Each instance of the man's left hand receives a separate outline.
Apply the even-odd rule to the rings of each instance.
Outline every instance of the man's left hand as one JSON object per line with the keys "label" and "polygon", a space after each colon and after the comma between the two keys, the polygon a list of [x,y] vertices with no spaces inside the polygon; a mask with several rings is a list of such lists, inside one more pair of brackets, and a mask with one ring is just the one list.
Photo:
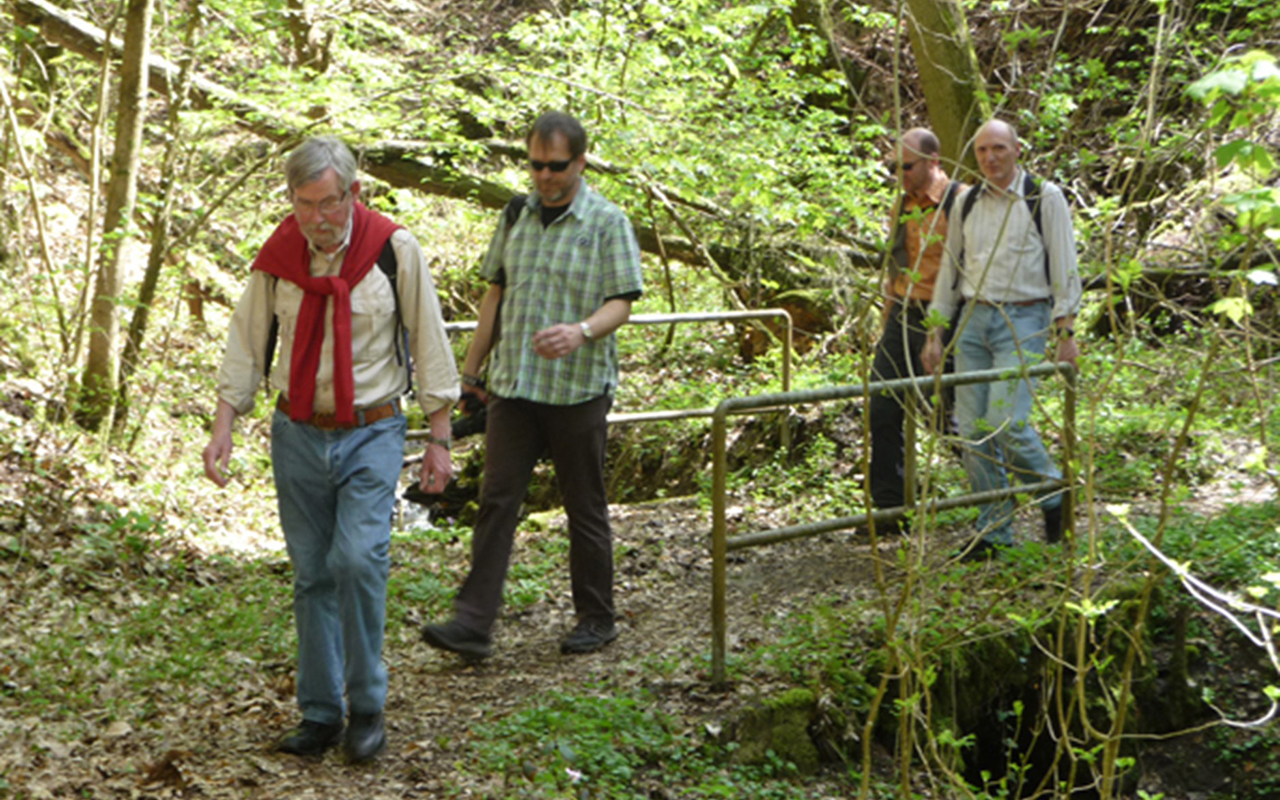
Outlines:
{"label": "man's left hand", "polygon": [[583,345],[586,340],[580,324],[557,324],[538,331],[532,336],[532,343],[535,353],[541,357],[551,360],[561,358],[570,354]]}
{"label": "man's left hand", "polygon": [[1078,366],[1077,359],[1080,353],[1078,344],[1074,336],[1061,338],[1059,337],[1056,350],[1056,362],[1068,362],[1074,367]]}
{"label": "man's left hand", "polygon": [[420,482],[420,487],[423,492],[429,494],[438,494],[444,491],[452,476],[451,456],[449,451],[438,445],[430,444],[425,451],[421,467]]}

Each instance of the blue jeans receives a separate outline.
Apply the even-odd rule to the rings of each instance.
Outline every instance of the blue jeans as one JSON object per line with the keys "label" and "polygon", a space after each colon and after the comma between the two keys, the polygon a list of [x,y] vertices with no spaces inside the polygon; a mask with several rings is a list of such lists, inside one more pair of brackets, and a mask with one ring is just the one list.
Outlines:
{"label": "blue jeans", "polygon": [[344,687],[351,713],[374,713],[382,711],[387,693],[387,670],[382,660],[391,521],[404,450],[406,419],[399,414],[360,428],[325,430],[291,420],[278,410],[272,420],[272,457],[281,523],[294,573],[294,608],[298,645],[297,699],[304,719],[332,725],[344,720]]}
{"label": "blue jeans", "polygon": [[[1012,471],[1021,482],[1029,483],[1062,477],[1029,420],[1035,380],[1018,378],[990,383],[963,385],[956,388],[956,410],[960,432],[966,441],[964,464],[973,492],[1009,487],[1008,471]],[[969,317],[959,331],[955,354],[958,373],[991,369],[1017,369],[1043,362],[1051,322],[1051,304],[1045,302],[1027,306],[970,303],[963,311]],[[1012,544],[1011,522],[1014,506],[1012,497],[981,506],[977,525],[989,543],[1005,545]],[[1042,508],[1056,507],[1063,501],[1059,493],[1049,493],[1040,497]]]}

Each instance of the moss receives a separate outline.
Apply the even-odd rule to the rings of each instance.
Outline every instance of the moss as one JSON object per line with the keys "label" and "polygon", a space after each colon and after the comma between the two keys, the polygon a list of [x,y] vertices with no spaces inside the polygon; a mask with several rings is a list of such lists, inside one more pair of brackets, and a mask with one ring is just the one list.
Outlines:
{"label": "moss", "polygon": [[785,761],[792,762],[801,773],[815,772],[819,765],[819,753],[809,734],[809,728],[817,709],[817,699],[812,691],[804,688],[793,688],[779,695],[769,698],[754,706],[743,710],[733,728],[733,738],[738,746],[734,756],[735,761],[746,764],[761,764],[766,762],[770,752]]}

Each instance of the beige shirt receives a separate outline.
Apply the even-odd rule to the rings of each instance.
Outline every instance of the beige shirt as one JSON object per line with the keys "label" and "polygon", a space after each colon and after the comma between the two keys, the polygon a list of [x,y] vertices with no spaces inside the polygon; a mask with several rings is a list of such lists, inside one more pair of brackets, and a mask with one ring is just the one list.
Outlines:
{"label": "beige shirt", "polygon": [[[218,395],[242,415],[251,411],[264,371],[264,355],[273,313],[279,320],[275,360],[270,375],[270,387],[287,394],[294,335],[304,292],[295,284],[254,269],[232,316],[226,350],[218,378]],[[420,404],[427,415],[457,401],[460,392],[455,358],[449,345],[433,280],[416,237],[400,228],[390,238],[397,257],[397,284],[414,367],[414,384]],[[406,387],[406,367],[396,359],[395,299],[390,281],[376,264],[350,292],[352,315],[352,357],[356,410],[381,405],[401,395]],[[325,335],[317,373],[314,409],[318,414],[335,412],[333,376],[333,303],[329,302],[325,314]],[[312,249],[311,275],[330,276],[339,274],[350,237],[350,224],[343,245],[332,255]]]}
{"label": "beige shirt", "polygon": [[[1044,242],[1037,232],[1032,214],[1023,197],[1023,171],[1019,168],[1009,188],[1001,193],[984,183],[959,195],[952,207],[953,224],[949,226],[944,255],[930,307],[949,319],[962,299],[976,299],[996,303],[1015,303],[1053,299],[1053,319],[1074,315],[1080,304],[1082,292],[1070,212],[1062,191],[1052,183],[1042,180],[1040,207]],[[982,190],[969,215],[961,224],[962,210],[969,192]],[[1049,256],[1048,276],[1045,269],[1045,251]],[[962,252],[964,262],[962,271],[957,261]]]}

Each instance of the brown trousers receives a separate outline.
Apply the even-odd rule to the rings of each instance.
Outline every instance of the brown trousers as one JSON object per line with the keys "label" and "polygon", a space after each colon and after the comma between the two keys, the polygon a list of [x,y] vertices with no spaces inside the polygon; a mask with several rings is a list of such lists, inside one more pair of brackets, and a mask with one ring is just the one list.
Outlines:
{"label": "brown trousers", "polygon": [[458,620],[471,629],[487,633],[491,629],[499,609],[521,507],[533,469],[544,451],[549,451],[568,518],[572,596],[579,621],[614,621],[612,539],[604,481],[604,466],[607,431],[606,417],[613,399],[604,394],[593,400],[570,406],[551,405],[516,399],[491,398],[488,405],[485,464],[480,507],[473,532],[471,569],[454,603]]}

